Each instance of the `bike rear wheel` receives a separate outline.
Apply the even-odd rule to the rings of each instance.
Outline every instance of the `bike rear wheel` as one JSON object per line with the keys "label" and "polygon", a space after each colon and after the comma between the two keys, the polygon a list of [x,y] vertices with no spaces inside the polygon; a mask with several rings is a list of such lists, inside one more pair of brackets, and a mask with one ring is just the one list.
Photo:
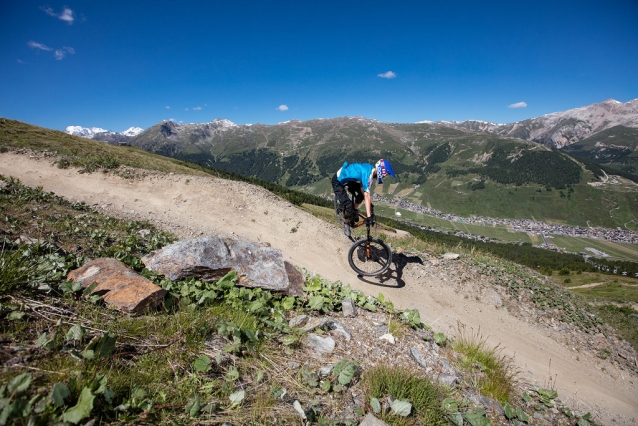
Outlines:
{"label": "bike rear wheel", "polygon": [[354,243],[348,253],[348,260],[351,267],[361,276],[377,276],[387,271],[391,264],[392,258],[392,252],[389,246],[381,240],[374,238],[364,238]]}

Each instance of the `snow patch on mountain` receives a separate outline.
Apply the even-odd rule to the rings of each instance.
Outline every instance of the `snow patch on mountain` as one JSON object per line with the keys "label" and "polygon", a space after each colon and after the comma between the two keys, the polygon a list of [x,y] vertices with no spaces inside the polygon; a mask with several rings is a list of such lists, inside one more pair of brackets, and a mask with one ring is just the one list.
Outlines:
{"label": "snow patch on mountain", "polygon": [[138,135],[139,134],[145,130],[139,127],[131,127],[120,134],[123,134],[121,135],[133,137]]}
{"label": "snow patch on mountain", "polygon": [[133,137],[145,130],[138,127],[132,127],[122,132],[116,132],[108,130],[103,129],[98,127],[87,128],[80,126],[67,126],[65,132],[72,135],[93,139],[96,137],[102,137],[107,135],[114,136]]}
{"label": "snow patch on mountain", "polygon": [[103,133],[108,131],[101,128],[95,127],[89,128],[85,128],[81,126],[68,126],[66,129],[66,133],[73,135],[83,137],[90,138],[99,133]]}

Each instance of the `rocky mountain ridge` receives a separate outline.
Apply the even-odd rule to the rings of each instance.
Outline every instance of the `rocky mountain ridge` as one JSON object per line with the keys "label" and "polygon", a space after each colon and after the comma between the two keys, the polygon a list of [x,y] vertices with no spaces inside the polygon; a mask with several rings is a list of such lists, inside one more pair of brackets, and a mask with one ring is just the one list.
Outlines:
{"label": "rocky mountain ridge", "polygon": [[[611,99],[601,102],[560,112],[551,113],[513,123],[501,124],[478,120],[454,121],[418,121],[415,125],[425,124],[443,126],[475,132],[486,132],[506,137],[516,138],[539,143],[555,148],[563,148],[586,139],[601,132],[617,126],[632,128],[638,128],[638,98],[624,103]],[[132,127],[123,132],[114,132],[95,127],[68,126],[65,133],[113,143],[125,142],[157,126],[162,126],[161,133],[166,137],[185,134],[189,142],[209,141],[217,134],[231,129],[248,128],[255,126],[273,127],[282,126],[294,126],[302,121],[290,120],[270,126],[261,124],[254,125],[250,124],[238,125],[229,120],[218,118],[210,122],[181,124],[171,121],[164,121],[146,130],[136,127]],[[367,121],[371,123],[380,123],[375,119],[367,119],[363,117],[343,117],[350,120]],[[308,120],[310,122],[328,120],[341,120],[337,118]]]}
{"label": "rocky mountain ridge", "polygon": [[581,141],[610,128],[617,126],[622,126],[632,128],[638,128],[638,99],[622,103],[612,99],[603,102],[564,111],[552,113],[510,124],[497,124],[489,122],[474,120],[470,120],[462,122],[437,122],[455,128],[493,133],[503,136],[513,137],[536,142],[556,148],[563,148]]}

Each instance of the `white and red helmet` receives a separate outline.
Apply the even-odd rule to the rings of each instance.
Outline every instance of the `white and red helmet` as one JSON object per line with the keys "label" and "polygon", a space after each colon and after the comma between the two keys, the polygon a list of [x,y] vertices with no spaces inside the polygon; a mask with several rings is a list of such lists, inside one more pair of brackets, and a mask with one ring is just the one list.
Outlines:
{"label": "white and red helmet", "polygon": [[386,176],[389,175],[396,179],[396,176],[390,164],[387,160],[381,159],[375,164],[375,169],[377,173],[377,179],[379,184],[383,183],[382,179]]}

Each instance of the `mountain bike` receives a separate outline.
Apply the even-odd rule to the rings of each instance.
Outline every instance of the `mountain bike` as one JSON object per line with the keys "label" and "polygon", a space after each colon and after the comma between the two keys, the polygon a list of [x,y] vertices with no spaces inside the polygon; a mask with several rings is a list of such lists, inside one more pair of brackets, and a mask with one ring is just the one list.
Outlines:
{"label": "mountain bike", "polygon": [[[371,225],[365,221],[366,216],[355,210],[358,221],[349,227],[353,229],[364,225],[366,226],[366,237],[360,239],[354,242],[348,253],[348,261],[353,270],[360,276],[377,276],[382,274],[387,271],[391,264],[392,260],[392,252],[390,248],[384,241],[372,237],[370,233]],[[341,226],[350,221],[344,217],[344,213],[340,201],[335,194],[334,204],[336,217]],[[354,195],[351,194],[354,202]],[[353,241],[355,239],[350,237]]]}

